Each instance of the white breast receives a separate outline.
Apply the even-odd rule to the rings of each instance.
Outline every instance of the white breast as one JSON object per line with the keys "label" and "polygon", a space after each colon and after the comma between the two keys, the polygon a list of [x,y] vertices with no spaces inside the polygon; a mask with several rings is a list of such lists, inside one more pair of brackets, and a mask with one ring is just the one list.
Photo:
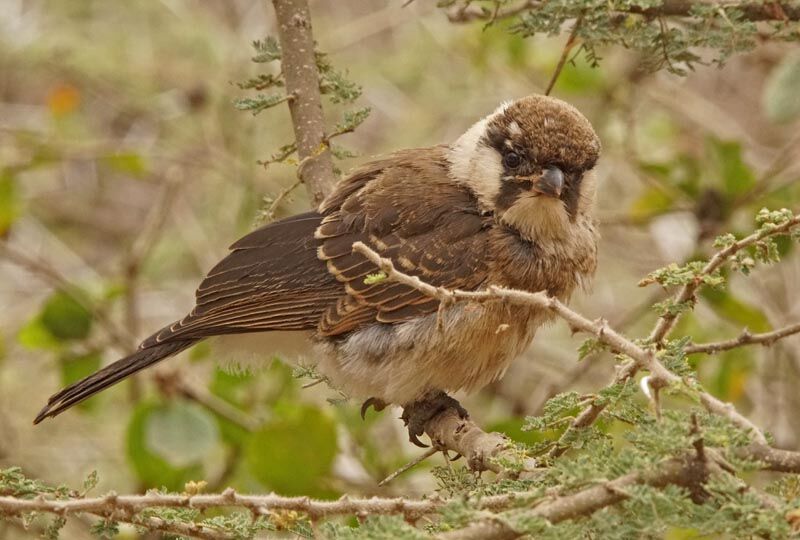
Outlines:
{"label": "white breast", "polygon": [[549,318],[549,314],[539,311],[493,303],[489,304],[458,304],[448,309],[443,315],[443,330],[438,327],[436,314],[396,325],[373,325],[357,332],[340,342],[327,342],[320,345],[321,361],[318,368],[336,385],[351,395],[361,398],[375,397],[389,403],[404,404],[412,402],[431,390],[457,391],[478,389],[501,376],[511,361],[525,349],[533,338],[536,328]]}

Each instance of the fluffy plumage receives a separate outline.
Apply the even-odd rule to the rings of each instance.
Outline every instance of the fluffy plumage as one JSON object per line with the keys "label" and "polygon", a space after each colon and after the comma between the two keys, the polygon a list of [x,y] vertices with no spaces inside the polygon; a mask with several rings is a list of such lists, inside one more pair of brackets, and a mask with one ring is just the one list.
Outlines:
{"label": "fluffy plumage", "polygon": [[504,106],[474,125],[453,144],[401,151],[367,164],[341,181],[319,209],[264,226],[233,244],[230,254],[213,268],[198,289],[196,307],[185,317],[145,339],[138,351],[53,396],[35,421],[55,415],[129,375],[210,336],[270,331],[313,331],[322,372],[350,394],[406,405],[433,391],[473,390],[499,377],[511,361],[531,342],[537,328],[551,317],[544,311],[495,303],[450,305],[442,312],[443,333],[437,325],[438,302],[409,287],[389,281],[365,283],[365,276],[378,270],[350,247],[359,240],[391,260],[403,271],[438,286],[474,291],[490,284],[551,293],[565,300],[595,272],[596,234],[590,213],[595,189],[592,170],[599,155],[600,144],[589,122],[574,108],[554,98],[532,96]]}

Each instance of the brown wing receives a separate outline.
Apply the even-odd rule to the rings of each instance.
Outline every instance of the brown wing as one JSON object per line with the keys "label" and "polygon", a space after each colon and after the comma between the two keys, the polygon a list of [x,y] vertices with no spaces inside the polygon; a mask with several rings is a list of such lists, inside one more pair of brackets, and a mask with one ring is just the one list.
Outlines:
{"label": "brown wing", "polygon": [[325,263],[318,259],[314,232],[324,217],[315,211],[290,217],[268,225],[250,233],[231,246],[231,253],[212,269],[196,291],[196,307],[183,319],[163,329],[143,342],[140,347],[147,348],[166,340],[200,338],[214,335],[272,330],[296,330],[315,329],[323,313],[343,295],[342,285],[327,271]]}
{"label": "brown wing", "polygon": [[321,243],[319,254],[335,277],[344,283],[346,294],[325,312],[318,329],[322,335],[340,335],[372,322],[397,323],[438,310],[438,302],[405,285],[388,281],[366,284],[365,277],[379,270],[361,255],[352,253],[352,244],[360,240],[385,257],[389,257],[399,269],[434,285],[469,290],[479,288],[486,278],[487,233],[491,219],[481,215],[474,197],[469,191],[454,184],[449,178],[444,153],[441,147],[403,152],[376,164],[381,166],[350,177],[322,207],[327,214],[315,235]]}

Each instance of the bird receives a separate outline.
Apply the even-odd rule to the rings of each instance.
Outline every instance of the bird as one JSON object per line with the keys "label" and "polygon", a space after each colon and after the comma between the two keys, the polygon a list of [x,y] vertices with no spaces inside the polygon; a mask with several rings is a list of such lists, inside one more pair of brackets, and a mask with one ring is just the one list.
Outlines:
{"label": "bird", "polygon": [[[554,318],[546,309],[501,302],[458,302],[445,305],[410,286],[380,277],[380,269],[352,246],[360,241],[404,273],[435,286],[474,292],[496,286],[547,294],[567,302],[576,289],[588,289],[597,265],[598,234],[593,212],[597,180],[595,170],[602,146],[588,118],[573,106],[556,98],[534,94],[503,104],[469,128],[452,143],[397,151],[364,164],[340,180],[318,209],[278,220],[254,230],[233,244],[228,254],[208,272],[196,291],[196,304],[188,315],[154,333],[139,345],[138,350],[52,395],[33,423],[55,416],[95,394],[206,339],[222,335],[229,344],[257,333],[266,339],[299,332],[317,360],[317,369],[334,386],[350,396],[364,399],[361,416],[371,406],[379,410],[390,404],[401,406],[411,442],[418,444],[426,422],[447,408],[455,408],[463,418],[469,414],[450,394],[460,391],[472,392],[501,377],[511,362],[529,346],[538,328]],[[265,344],[260,351],[267,359],[273,356]]]}

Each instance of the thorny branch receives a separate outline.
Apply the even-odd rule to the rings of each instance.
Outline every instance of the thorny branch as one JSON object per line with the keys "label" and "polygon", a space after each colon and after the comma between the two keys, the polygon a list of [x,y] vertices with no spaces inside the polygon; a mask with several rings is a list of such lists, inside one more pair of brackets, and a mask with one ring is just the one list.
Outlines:
{"label": "thorny branch", "polygon": [[[206,524],[194,524],[171,520],[167,522],[157,517],[141,516],[144,510],[159,508],[184,508],[202,511],[211,509],[236,508],[249,510],[255,516],[269,517],[277,512],[292,511],[302,513],[313,521],[337,516],[350,515],[365,517],[371,515],[403,515],[407,520],[412,521],[437,512],[450,501],[437,497],[423,499],[395,498],[351,498],[346,495],[334,501],[317,500],[306,497],[285,497],[274,494],[262,495],[242,495],[230,488],[218,494],[200,494],[192,495],[152,492],[142,495],[118,495],[112,492],[102,497],[87,498],[55,499],[40,497],[32,499],[22,499],[11,497],[0,497],[0,516],[7,517],[20,516],[34,512],[44,512],[62,516],[87,514],[142,526],[152,530],[196,538],[225,539],[233,537]],[[505,494],[481,497],[475,501],[479,509],[497,511],[523,504],[532,497],[526,493],[513,492]]]}

